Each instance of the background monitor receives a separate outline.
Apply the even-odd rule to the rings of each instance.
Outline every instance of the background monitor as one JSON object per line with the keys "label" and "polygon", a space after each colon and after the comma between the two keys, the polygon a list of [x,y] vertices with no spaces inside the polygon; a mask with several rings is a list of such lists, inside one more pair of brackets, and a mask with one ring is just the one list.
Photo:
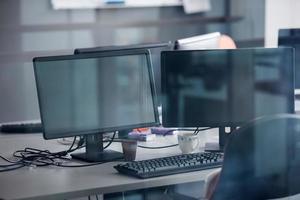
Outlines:
{"label": "background monitor", "polygon": [[153,68],[155,84],[157,95],[157,99],[158,105],[161,105],[161,65],[160,67],[161,59],[161,51],[169,50],[173,50],[173,46],[172,42],[165,42],[163,43],[158,43],[138,44],[131,45],[113,46],[107,46],[88,48],[76,49],[74,50],[74,54],[93,53],[105,52],[112,51],[122,51],[126,50],[143,49],[147,49],[150,51],[152,64]]}
{"label": "background monitor", "polygon": [[[125,51],[120,51],[92,54],[85,54],[64,56],[42,57],[34,59],[34,70],[36,79],[38,96],[42,122],[44,127],[44,138],[50,139],[82,135],[87,137],[87,144],[96,134],[101,135],[101,133],[143,127],[155,126],[159,123],[155,99],[155,92],[150,57],[149,52],[145,50],[129,50]],[[99,160],[98,158],[85,158],[84,159],[91,161]],[[113,157],[106,156],[107,160]],[[89,155],[82,155],[89,157]]]}
{"label": "background monitor", "polygon": [[219,32],[213,32],[215,33],[211,33],[197,36],[181,39],[175,41],[174,48],[176,50],[188,50],[207,49],[218,49],[219,47],[219,43],[221,35]]}
{"label": "background monitor", "polygon": [[162,84],[163,94],[162,115],[163,127],[233,127],[240,126],[245,123],[258,117],[266,115],[271,115],[279,113],[294,113],[294,87],[293,64],[293,48],[276,48],[268,49],[258,48],[256,49],[216,50],[171,51],[162,52]]}
{"label": "background monitor", "polygon": [[281,29],[279,30],[278,45],[281,46],[286,46],[295,48],[295,87],[296,89],[300,89],[300,28],[298,29]]}

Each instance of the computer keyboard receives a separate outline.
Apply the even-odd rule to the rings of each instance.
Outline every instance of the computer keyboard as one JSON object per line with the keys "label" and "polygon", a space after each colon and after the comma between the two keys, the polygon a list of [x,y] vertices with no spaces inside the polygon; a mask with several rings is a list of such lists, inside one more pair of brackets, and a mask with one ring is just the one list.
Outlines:
{"label": "computer keyboard", "polygon": [[194,171],[206,169],[219,167],[222,165],[223,157],[223,153],[211,152],[204,152],[200,153],[186,154],[180,155],[153,159],[138,161],[129,162],[125,164],[121,164],[114,166],[117,171],[121,173],[140,178],[148,178],[161,176],[174,174]]}
{"label": "computer keyboard", "polygon": [[2,124],[0,128],[1,132],[4,133],[41,133],[43,132],[43,128],[41,123],[16,123],[14,124]]}

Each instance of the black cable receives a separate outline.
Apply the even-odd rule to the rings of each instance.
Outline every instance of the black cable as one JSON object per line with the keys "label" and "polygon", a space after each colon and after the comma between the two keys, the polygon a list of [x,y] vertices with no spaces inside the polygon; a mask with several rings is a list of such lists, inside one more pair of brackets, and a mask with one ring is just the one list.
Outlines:
{"label": "black cable", "polygon": [[51,165],[51,163],[55,162],[55,159],[64,157],[62,156],[65,154],[60,152],[52,153],[50,151],[46,150],[40,150],[32,148],[26,148],[23,150],[19,150],[14,152],[13,155],[14,157],[19,158],[21,163],[27,166],[33,165],[38,166],[46,166]]}
{"label": "black cable", "polygon": [[[59,162],[54,163],[51,165],[54,165],[58,167],[68,167],[72,168],[85,167],[93,166],[103,164],[110,162],[112,161],[105,161],[103,162],[99,162],[87,164],[82,164],[70,165],[66,164],[66,165]],[[122,161],[121,157],[120,160],[121,161]]]}
{"label": "black cable", "polygon": [[63,155],[63,156],[67,155],[67,154],[72,152],[80,148],[81,148],[81,144],[79,140],[77,147],[73,149],[74,146],[76,142],[77,136],[75,136],[71,145],[68,150],[64,151],[57,152],[55,153],[50,153],[49,151],[47,152],[53,155]]}
{"label": "black cable", "polygon": [[22,163],[28,166],[32,165],[41,166],[45,166],[50,165],[55,162],[56,159],[67,159],[65,156],[69,153],[67,152],[75,151],[73,150],[78,149],[78,147],[74,148],[76,149],[70,149],[66,151],[63,151],[52,153],[48,150],[42,150],[31,148],[26,148],[23,150],[19,150],[14,152],[13,155],[14,157],[19,158]]}
{"label": "black cable", "polygon": [[152,149],[160,149],[174,147],[180,145],[178,144],[172,144],[174,145],[160,146],[154,147],[146,146],[138,145],[139,148]]}
{"label": "black cable", "polygon": [[77,137],[75,136],[72,143],[70,147],[67,151],[68,152],[72,152],[72,149],[75,144],[76,140]]}
{"label": "black cable", "polygon": [[1,163],[0,168],[3,167],[9,167],[18,165],[23,164],[21,162],[19,163],[14,163],[14,164],[2,165]]}
{"label": "black cable", "polygon": [[12,168],[10,168],[0,169],[0,172],[5,172],[14,170],[19,169],[25,167],[25,165],[21,165],[21,163],[19,166]]}
{"label": "black cable", "polygon": [[80,136],[79,138],[80,138],[76,148],[69,151],[68,153],[74,152],[74,151],[85,147],[84,142],[84,137]]}
{"label": "black cable", "polygon": [[[184,128],[181,128],[177,129],[172,129],[167,131],[162,135],[164,136],[169,135],[167,134],[173,131],[192,131],[192,129]],[[213,129],[213,127],[211,127],[199,129],[199,127],[196,128],[198,134],[200,131],[210,130],[208,129]]]}
{"label": "black cable", "polygon": [[[71,159],[67,157],[66,158],[67,154],[76,150],[84,147],[84,138],[80,137],[80,139],[76,147],[74,148],[76,141],[77,137],[74,137],[74,139],[71,145],[68,150],[56,152],[51,152],[48,150],[43,150],[32,148],[27,147],[22,150],[18,150],[13,153],[13,157],[19,159],[16,161],[12,161],[2,156],[0,156],[0,158],[7,162],[12,164],[2,165],[0,165],[0,172],[10,171],[13,170],[18,169],[22,167],[29,166],[40,166],[38,167],[53,165],[60,167],[84,167],[102,164],[105,162],[92,163],[90,164],[72,165],[68,165],[62,164],[62,162],[57,161],[60,160],[66,160],[70,161]],[[113,141],[115,137],[116,133],[116,131],[113,136],[105,148],[107,148]]]}
{"label": "black cable", "polygon": [[0,155],[0,158],[9,163],[18,163],[20,161],[12,161]]}
{"label": "black cable", "polygon": [[194,132],[193,134],[196,135],[199,133],[199,127],[197,127]]}
{"label": "black cable", "polygon": [[65,165],[66,164],[56,163],[51,164],[58,167],[64,167],[68,168],[66,167],[73,168],[86,167],[98,165],[106,163],[107,162],[99,162],[95,163],[85,164],[69,165],[67,164]]}
{"label": "black cable", "polygon": [[198,130],[197,134],[202,131],[211,130],[209,129],[214,129],[214,127],[210,127],[206,128],[198,129]]}
{"label": "black cable", "polygon": [[[109,161],[105,162],[101,162],[86,164],[72,165],[68,165],[67,163],[67,165],[60,163],[53,163],[53,165],[60,167],[68,167],[72,168],[85,167],[93,166],[103,164],[109,162]],[[105,149],[109,147],[112,143],[113,142],[114,142],[116,134],[116,133],[115,131],[112,137],[108,142],[108,144],[102,149]]]}
{"label": "black cable", "polygon": [[[14,152],[13,156],[17,158],[19,158],[21,163],[27,166],[33,165],[38,166],[45,166],[52,165],[60,167],[84,167],[97,165],[102,164],[105,162],[100,162],[88,164],[72,165],[66,165],[59,162],[55,160],[59,159],[66,160],[70,160],[69,158],[65,157],[67,154],[76,150],[83,147],[83,140],[81,137],[76,148],[73,148],[75,144],[76,140],[75,136],[74,139],[69,149],[65,151],[53,152],[53,153],[48,150],[41,150],[33,148],[26,148],[23,150],[19,150]],[[111,145],[111,144],[114,140],[116,133],[115,131],[113,136],[109,142],[104,148],[106,148]]]}
{"label": "black cable", "polygon": [[108,148],[112,143],[113,142],[115,138],[116,132],[114,132],[114,133],[108,144],[102,149],[104,149]]}

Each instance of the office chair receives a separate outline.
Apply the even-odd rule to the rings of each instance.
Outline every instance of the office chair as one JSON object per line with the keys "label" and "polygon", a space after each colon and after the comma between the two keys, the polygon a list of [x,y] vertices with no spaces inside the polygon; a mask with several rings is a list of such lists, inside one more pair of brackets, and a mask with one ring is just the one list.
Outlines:
{"label": "office chair", "polygon": [[263,118],[253,121],[234,132],[230,137],[225,150],[224,161],[222,169],[217,181],[215,189],[209,199],[215,200],[240,199],[244,200],[251,199],[270,199],[287,197],[300,193],[300,117],[295,115],[283,114]]}

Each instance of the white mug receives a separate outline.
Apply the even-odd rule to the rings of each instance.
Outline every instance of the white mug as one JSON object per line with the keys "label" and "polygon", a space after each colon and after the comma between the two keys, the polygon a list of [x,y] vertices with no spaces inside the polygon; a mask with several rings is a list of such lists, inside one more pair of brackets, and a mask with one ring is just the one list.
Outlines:
{"label": "white mug", "polygon": [[178,131],[177,134],[179,146],[183,154],[199,152],[200,144],[198,135],[196,135],[192,132],[188,131]]}

